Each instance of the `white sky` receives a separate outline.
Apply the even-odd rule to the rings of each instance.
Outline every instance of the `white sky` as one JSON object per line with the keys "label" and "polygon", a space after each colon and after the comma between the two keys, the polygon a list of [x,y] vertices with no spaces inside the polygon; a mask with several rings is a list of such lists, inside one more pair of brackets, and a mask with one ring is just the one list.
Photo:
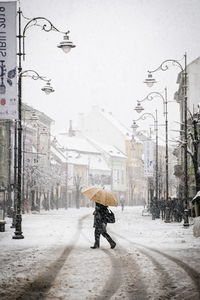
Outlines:
{"label": "white sky", "polygon": [[[200,54],[199,48],[200,42],[200,0],[194,0],[66,0],[21,0],[21,8],[25,16],[30,18],[42,16],[48,18],[56,27],[62,31],[70,30],[70,38],[77,47],[67,54],[62,53],[56,46],[62,39],[62,35],[54,32],[46,33],[41,31],[39,27],[31,27],[26,34],[26,59],[22,69],[33,69],[52,79],[52,84],[56,91],[50,96],[43,95],[40,89],[44,82],[36,82],[26,77],[23,81],[23,101],[41,110],[55,120],[54,132],[62,132],[68,128],[70,119],[75,120],[78,112],[87,112],[93,104],[97,104],[115,115],[122,122],[130,128],[133,119],[138,118],[138,114],[133,110],[136,104],[136,100],[141,100],[151,91],[162,91],[166,85],[168,89],[168,100],[173,100],[173,96],[176,89],[176,77],[180,69],[173,67],[168,72],[157,72],[155,76],[159,83],[152,89],[147,88],[143,82],[147,75],[147,70],[156,69],[164,59],[182,59],[186,51],[188,55],[188,63],[197,58]],[[159,122],[163,123],[162,106],[162,100],[158,99],[146,104],[148,111],[154,113],[156,105],[159,110]],[[174,103],[169,103],[169,122],[179,119],[178,105]],[[174,122],[169,128],[175,127]],[[141,125],[145,126],[145,121]]]}

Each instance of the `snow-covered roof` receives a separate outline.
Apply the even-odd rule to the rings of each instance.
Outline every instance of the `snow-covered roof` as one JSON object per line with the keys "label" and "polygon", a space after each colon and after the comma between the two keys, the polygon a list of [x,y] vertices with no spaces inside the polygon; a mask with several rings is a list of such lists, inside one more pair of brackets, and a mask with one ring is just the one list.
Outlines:
{"label": "snow-covered roof", "polygon": [[93,106],[93,110],[95,110],[102,114],[109,122],[113,124],[113,126],[114,126],[126,137],[124,138],[128,137],[127,138],[131,136],[131,130],[128,128],[117,119],[113,116],[112,112],[109,112],[104,109],[101,108],[97,106]]}
{"label": "snow-covered roof", "polygon": [[80,152],[91,153],[100,154],[100,152],[90,143],[84,138],[74,136],[72,137],[67,136],[67,134],[60,134],[56,137],[57,139],[59,144],[65,148],[65,149],[72,150]]}
{"label": "snow-covered roof", "polygon": [[95,147],[97,147],[98,150],[102,152],[102,151],[107,153],[108,154],[113,157],[126,158],[126,155],[123,153],[118,149],[114,146],[106,144],[103,144],[98,142],[93,139],[87,137],[88,141],[92,143]]}
{"label": "snow-covered roof", "polygon": [[66,158],[64,153],[62,153],[52,145],[51,146],[51,153],[54,154],[52,155],[56,157],[61,161],[59,162],[65,163],[66,162]]}
{"label": "snow-covered roof", "polygon": [[26,103],[23,102],[22,104],[22,108],[24,111],[35,112],[37,113],[37,115],[47,120],[48,122],[53,123],[54,123],[54,120],[43,112],[39,110],[34,107],[31,106]]}
{"label": "snow-covered roof", "polygon": [[81,165],[88,166],[90,169],[95,170],[99,170],[110,171],[110,169],[105,161],[98,151],[98,154],[94,153],[81,153],[77,151],[73,150],[63,150],[63,152],[52,145],[51,147],[51,151],[53,155],[51,162],[52,164],[56,164],[56,160],[55,158],[56,156],[61,163],[66,163],[76,165]]}
{"label": "snow-covered roof", "polygon": [[67,163],[68,161],[68,164],[80,165],[84,165],[89,167],[89,169],[96,170],[102,170],[109,171],[110,169],[105,161],[101,155],[88,154],[84,153],[80,153],[73,151],[69,151],[67,156],[68,158]]}

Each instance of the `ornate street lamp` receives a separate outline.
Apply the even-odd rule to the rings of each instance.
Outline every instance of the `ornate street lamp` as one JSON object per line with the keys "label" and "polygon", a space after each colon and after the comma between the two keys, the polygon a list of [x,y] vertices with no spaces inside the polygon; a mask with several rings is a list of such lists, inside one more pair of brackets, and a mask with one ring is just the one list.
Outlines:
{"label": "ornate street lamp", "polygon": [[148,76],[145,80],[144,83],[146,83],[148,87],[151,87],[155,84],[153,83],[157,83],[155,79],[154,79],[152,75],[148,70]]}
{"label": "ornate street lamp", "polygon": [[[141,104],[140,102],[144,101],[142,99],[141,101],[137,101],[137,104],[135,108],[136,112],[141,113],[144,109]],[[147,95],[147,97],[148,97],[148,96]],[[146,98],[145,97],[145,99],[146,99]]]}
{"label": "ornate street lamp", "polygon": [[150,71],[148,71],[148,74],[151,75],[151,82],[153,83],[154,79],[152,77],[152,73],[153,73],[159,70],[163,71],[167,71],[169,69],[169,65],[170,63],[174,66],[176,66],[180,68],[183,80],[183,85],[182,85],[184,100],[184,196],[185,200],[184,219],[184,227],[188,227],[189,225],[188,210],[188,193],[188,170],[187,149],[188,145],[187,128],[187,100],[187,55],[185,52],[184,59],[184,67],[182,66],[178,60],[170,59],[168,59],[162,62],[159,67],[154,70]]}
{"label": "ornate street lamp", "polygon": [[157,114],[157,110],[156,110],[154,115],[150,113],[143,113],[138,119],[134,120],[133,119],[133,123],[131,127],[133,129],[133,133],[135,132],[138,127],[137,123],[136,122],[140,120],[144,120],[149,117],[153,118],[154,122],[154,126],[156,135],[156,163],[155,168],[156,178],[155,182],[156,188],[156,192],[155,196],[156,198],[156,203],[158,200],[158,123]]}
{"label": "ornate street lamp", "polygon": [[66,32],[63,38],[63,42],[62,40],[59,45],[57,47],[62,49],[64,53],[68,53],[72,48],[77,47],[69,40],[69,36],[68,35],[70,31]]}
{"label": "ornate street lamp", "polygon": [[[22,193],[22,129],[23,131],[22,124],[22,119],[21,115],[22,107],[21,94],[22,96],[21,89],[20,92],[18,96],[19,106],[20,118],[21,116],[19,123],[20,123],[20,127],[18,126],[18,131],[19,129],[20,128],[20,131],[18,133],[18,166],[17,187],[17,200],[15,204],[15,207],[13,215],[13,224],[15,224],[15,234],[12,239],[20,239],[24,238],[21,231],[21,223],[22,217],[21,219]],[[36,71],[32,70],[26,70],[20,73],[19,74],[19,80],[21,83],[21,78],[24,77],[28,77],[34,80],[42,80],[47,82],[47,84],[50,80],[45,79],[45,77],[39,75]],[[47,94],[51,93],[50,92],[46,93],[45,86],[42,90]],[[19,144],[19,143],[19,138],[21,142],[21,144]],[[52,92],[54,91],[52,87]],[[15,165],[15,169],[16,171],[16,167]],[[15,163],[16,165],[16,160]]]}
{"label": "ornate street lamp", "polygon": [[[21,24],[21,20],[22,12],[19,6],[18,15],[18,58],[19,56],[18,65],[18,75],[19,73],[18,82],[18,115],[19,113],[17,132],[18,130],[17,142],[18,140],[18,160],[17,158],[18,165],[17,188],[16,211],[16,219],[15,234],[12,239],[23,239],[21,224],[22,223],[21,210],[21,200],[22,194],[21,196],[22,180],[22,76],[22,61],[22,55],[25,61],[25,36],[27,29],[33,26],[37,26],[41,27],[44,31],[48,32],[51,31],[55,31],[64,34],[64,41],[60,43],[58,47],[62,49],[66,53],[70,51],[70,50],[76,46],[70,41],[68,35],[69,31],[63,32],[59,31],[49,20],[43,17],[37,17],[29,20],[26,24],[22,32]],[[46,92],[52,92],[51,88],[47,84]],[[41,20],[43,23],[43,25],[40,24]]]}
{"label": "ornate street lamp", "polygon": [[34,80],[41,80],[47,82],[46,85],[47,86],[44,86],[41,90],[45,92],[46,95],[48,95],[53,92],[55,91],[51,85],[50,82],[51,80],[50,79],[46,79],[44,76],[40,76],[37,71],[31,70],[26,70],[22,72],[19,74],[19,78],[20,76],[23,77],[28,77]]}
{"label": "ornate street lamp", "polygon": [[137,105],[135,108],[135,110],[139,113],[144,110],[144,109],[141,104],[141,102],[148,101],[152,101],[154,98],[159,97],[162,99],[164,107],[165,123],[165,145],[166,153],[165,157],[166,175],[166,202],[167,206],[166,209],[165,222],[168,223],[170,222],[169,208],[168,203],[169,194],[169,190],[168,177],[169,179],[168,170],[168,128],[168,107],[167,92],[167,88],[165,88],[165,96],[158,92],[152,92],[148,94],[145,98],[139,101],[137,101]]}
{"label": "ornate street lamp", "polygon": [[[51,31],[55,31],[64,34],[63,41],[61,41],[57,47],[63,50],[64,53],[66,53],[70,52],[72,48],[76,47],[69,39],[69,35],[70,31],[64,32],[61,31],[56,28],[51,22],[51,21],[46,18],[42,17],[35,17],[37,18],[30,19],[27,23],[24,28],[23,33],[21,37],[18,37],[23,39],[23,51],[22,56],[23,54],[23,60],[25,60],[25,34],[27,29],[31,26],[37,26],[41,27],[44,31],[48,32]],[[19,7],[18,15],[19,13],[19,18],[21,18],[22,11],[21,11]],[[42,21],[46,24],[41,25],[39,21]],[[21,22],[18,23],[21,24]]]}

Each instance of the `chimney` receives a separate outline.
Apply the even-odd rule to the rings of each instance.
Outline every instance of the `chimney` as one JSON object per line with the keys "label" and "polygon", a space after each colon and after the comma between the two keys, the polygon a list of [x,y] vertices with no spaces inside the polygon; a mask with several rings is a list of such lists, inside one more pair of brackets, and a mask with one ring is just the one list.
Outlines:
{"label": "chimney", "polygon": [[72,120],[70,120],[69,123],[69,129],[68,134],[70,137],[75,136],[75,132],[72,128]]}

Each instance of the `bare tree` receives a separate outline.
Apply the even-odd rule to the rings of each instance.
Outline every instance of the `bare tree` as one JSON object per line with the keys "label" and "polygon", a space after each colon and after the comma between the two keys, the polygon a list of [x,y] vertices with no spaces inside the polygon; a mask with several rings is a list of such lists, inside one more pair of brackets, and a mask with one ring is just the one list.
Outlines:
{"label": "bare tree", "polygon": [[193,115],[190,113],[191,118],[189,124],[191,125],[190,128],[189,132],[190,142],[191,140],[190,147],[188,144],[188,148],[187,151],[191,158],[193,164],[194,176],[195,178],[196,192],[200,191],[200,178],[199,159],[200,154],[199,151],[200,138],[199,135],[199,119],[198,114]]}

